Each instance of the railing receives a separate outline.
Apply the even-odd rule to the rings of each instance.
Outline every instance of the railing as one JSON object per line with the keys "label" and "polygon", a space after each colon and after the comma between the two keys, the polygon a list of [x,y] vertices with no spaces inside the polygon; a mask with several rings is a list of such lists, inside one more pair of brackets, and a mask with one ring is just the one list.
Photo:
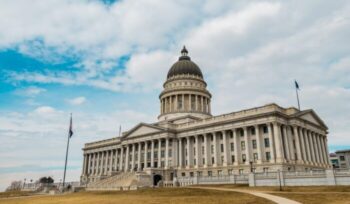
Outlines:
{"label": "railing", "polygon": [[345,176],[350,175],[350,169],[335,169],[334,171],[334,175],[337,176]]}

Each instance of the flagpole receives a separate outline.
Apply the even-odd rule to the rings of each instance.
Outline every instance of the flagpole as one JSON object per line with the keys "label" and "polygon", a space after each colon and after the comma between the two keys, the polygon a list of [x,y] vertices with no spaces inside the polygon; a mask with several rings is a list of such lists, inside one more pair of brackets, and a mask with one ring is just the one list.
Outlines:
{"label": "flagpole", "polygon": [[[298,106],[299,112],[300,110],[300,104],[298,91],[298,87],[296,85],[295,90],[296,88],[296,93]],[[296,81],[295,80],[295,82],[296,82]]]}
{"label": "flagpole", "polygon": [[63,187],[65,187],[65,182],[66,172],[67,162],[68,156],[69,144],[71,135],[70,131],[71,131],[72,118],[72,114],[71,112],[70,127],[68,133],[68,138],[66,150],[65,163],[64,171],[63,180]]}

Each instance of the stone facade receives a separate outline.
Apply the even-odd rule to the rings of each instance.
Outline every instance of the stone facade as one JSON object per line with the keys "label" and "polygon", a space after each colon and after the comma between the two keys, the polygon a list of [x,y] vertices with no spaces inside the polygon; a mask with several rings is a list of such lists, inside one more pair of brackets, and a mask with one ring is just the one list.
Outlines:
{"label": "stone facade", "polygon": [[182,66],[181,74],[169,75],[163,86],[164,90],[160,93],[160,114],[156,123],[141,123],[118,137],[85,144],[83,149],[84,155],[83,169],[81,178],[82,182],[94,182],[121,172],[133,171],[146,173],[166,184],[173,181],[175,177],[220,176],[249,173],[250,171],[261,172],[267,172],[279,170],[292,171],[302,171],[314,169],[326,169],[331,167],[328,155],[327,136],[327,127],[313,110],[299,110],[293,107],[287,108],[280,107],[276,104],[269,104],[259,107],[216,116],[211,116],[211,95],[202,76],[192,70],[186,75],[186,66],[193,66],[189,56],[184,51],[178,62]]}

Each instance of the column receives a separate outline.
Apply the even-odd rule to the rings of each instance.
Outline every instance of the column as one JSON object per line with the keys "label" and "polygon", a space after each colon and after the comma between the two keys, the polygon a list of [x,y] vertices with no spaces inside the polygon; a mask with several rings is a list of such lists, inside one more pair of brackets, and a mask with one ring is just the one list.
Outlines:
{"label": "column", "polygon": [[179,155],[179,165],[178,165],[181,169],[183,166],[183,151],[182,138],[180,138],[178,139],[179,147],[179,153],[178,151]]}
{"label": "column", "polygon": [[201,153],[200,144],[199,146],[199,141],[198,137],[200,136],[196,135],[195,136],[195,145],[196,151],[195,153],[196,163],[195,167],[198,168],[199,168],[200,164],[201,160],[200,162],[200,158],[199,156]]}
{"label": "column", "polygon": [[101,152],[101,156],[100,171],[100,175],[103,175],[104,159],[105,158],[104,151]]}
{"label": "column", "polygon": [[331,166],[329,165],[331,164],[330,161],[329,156],[329,152],[327,138],[328,137],[324,136],[324,143],[326,151],[327,165]]}
{"label": "column", "polygon": [[300,137],[301,145],[301,150],[303,158],[304,163],[308,162],[307,161],[307,152],[305,140],[303,132],[301,126],[300,128],[299,126],[298,131]]}
{"label": "column", "polygon": [[87,160],[86,156],[87,158],[86,154],[82,155],[84,156],[83,159],[82,175],[86,175],[86,168]]}
{"label": "column", "polygon": [[113,150],[110,150],[110,161],[109,165],[110,173],[111,174],[113,170]]}
{"label": "column", "polygon": [[189,106],[188,110],[191,111],[192,110],[191,103],[191,98],[192,98],[191,94],[188,94],[188,108]]}
{"label": "column", "polygon": [[178,167],[178,144],[176,139],[174,138],[172,138],[172,144],[171,142],[172,146],[172,165],[167,164],[170,166],[168,167],[176,167],[174,168]]}
{"label": "column", "polygon": [[249,165],[250,160],[251,162],[250,153],[250,141],[248,135],[248,129],[249,128],[245,127],[242,129],[244,130],[244,134],[245,148],[246,159],[245,164],[248,164]]}
{"label": "column", "polygon": [[323,164],[327,164],[327,157],[325,148],[324,143],[324,137],[321,135],[319,135],[320,142],[322,154],[323,160]]}
{"label": "column", "polygon": [[100,162],[100,152],[95,153],[97,154],[96,165],[95,175],[98,175],[99,174]]}
{"label": "column", "polygon": [[138,171],[141,171],[141,142],[139,142],[138,145],[138,158],[137,163]]}
{"label": "column", "polygon": [[131,151],[132,155],[131,160],[132,158],[131,165],[131,171],[134,171],[135,167],[135,154],[136,144],[134,143],[130,146],[132,146],[132,153]]}
{"label": "column", "polygon": [[256,135],[257,147],[258,158],[257,163],[260,164],[262,163],[263,159],[262,150],[261,146],[262,146],[261,142],[260,129],[258,125],[255,125],[255,131]]}
{"label": "column", "polygon": [[183,93],[182,95],[182,109],[184,112],[185,108],[185,98]]}
{"label": "column", "polygon": [[237,166],[238,166],[239,162],[240,164],[241,158],[239,155],[239,142],[237,133],[236,129],[234,129],[232,130],[234,141],[234,152],[235,160],[234,165]]}
{"label": "column", "polygon": [[307,131],[307,134],[309,142],[311,155],[311,160],[313,163],[314,164],[316,163],[315,154],[314,146],[313,143],[314,143],[312,137],[311,131]]}
{"label": "column", "polygon": [[323,151],[321,143],[320,136],[319,134],[316,134],[316,137],[318,146],[319,154],[320,162],[318,163],[323,164],[324,164]]}
{"label": "column", "polygon": [[175,95],[175,105],[174,109],[175,111],[179,111],[178,108],[178,95]]}
{"label": "column", "polygon": [[284,151],[286,155],[285,154],[285,158],[288,162],[291,158],[290,156],[290,152],[289,145],[287,135],[287,126],[285,125],[282,126],[283,134],[283,138],[282,142],[284,143],[283,146],[284,149],[285,147],[285,151]]}
{"label": "column", "polygon": [[186,147],[187,151],[187,163],[186,168],[190,168],[190,151],[191,153],[190,148],[190,137],[186,137],[187,141],[186,146],[187,144],[187,149]]}
{"label": "column", "polygon": [[125,147],[121,146],[120,154],[119,163],[119,171],[123,171],[123,164],[124,152],[124,148]]}
{"label": "column", "polygon": [[114,165],[115,163],[114,170],[117,171],[118,167],[117,169],[118,163],[118,153],[119,155],[118,151],[118,147],[116,150],[115,158],[115,162]]}
{"label": "column", "polygon": [[154,140],[151,140],[151,168],[154,168]]}
{"label": "column", "polygon": [[293,128],[295,139],[296,150],[297,158],[297,163],[303,163],[303,159],[301,151],[301,147],[300,140],[299,131],[297,126],[293,126]]}
{"label": "column", "polygon": [[161,139],[159,139],[158,142],[158,160],[157,165],[158,163],[158,168],[162,167],[161,166]]}
{"label": "column", "polygon": [[212,164],[215,168],[218,164],[218,160],[217,145],[217,139],[215,131],[213,134],[212,132],[213,136],[213,149],[214,159],[214,163]]}
{"label": "column", "polygon": [[318,148],[317,136],[315,132],[312,132],[313,141],[315,152],[316,163],[320,163],[320,156],[319,158],[320,154]]}
{"label": "column", "polygon": [[312,163],[311,150],[309,142],[309,140],[308,136],[307,131],[306,129],[303,129],[304,136],[306,147],[308,159],[309,164]]}
{"label": "column", "polygon": [[169,158],[169,138],[166,138],[165,145],[165,167],[166,169],[169,168],[168,162]]}
{"label": "column", "polygon": [[223,137],[223,141],[224,153],[224,159],[223,166],[227,166],[228,162],[228,155],[227,146],[228,144],[226,135],[226,131],[222,131],[221,133]]}
{"label": "column", "polygon": [[[287,139],[289,146],[290,160],[294,161],[296,160],[295,157],[295,149],[293,143],[292,127],[290,126],[286,126],[287,130]],[[294,141],[295,143],[295,140]]]}
{"label": "column", "polygon": [[274,134],[275,141],[276,155],[276,162],[282,162],[284,161],[283,154],[283,148],[281,138],[281,134],[280,125],[277,123],[273,123],[272,126],[273,124]]}
{"label": "column", "polygon": [[171,96],[169,96],[170,102],[170,112],[174,111],[173,110],[173,103],[172,100],[173,102],[173,97]]}
{"label": "column", "polygon": [[208,112],[210,115],[211,111],[211,103],[209,98],[208,100],[208,106],[209,110]]}
{"label": "column", "polygon": [[198,111],[198,96],[197,95],[193,95],[195,96],[195,111]]}
{"label": "column", "polygon": [[148,164],[147,166],[148,162],[148,141],[145,141],[144,144],[144,168],[148,168]]}
{"label": "column", "polygon": [[124,171],[127,172],[129,168],[129,156],[130,158],[129,149],[129,145],[130,144],[126,145],[126,151],[125,160]]}
{"label": "column", "polygon": [[266,124],[268,129],[268,130],[269,146],[271,159],[270,160],[271,163],[277,162],[275,160],[276,157],[275,154],[275,146],[273,136],[273,128],[272,130],[271,125],[273,124],[270,123]]}
{"label": "column", "polygon": [[200,96],[201,100],[201,112],[204,112],[203,97],[204,96]]}
{"label": "column", "polygon": [[208,147],[209,143],[207,138],[207,134],[204,133],[203,135],[204,139],[204,159],[205,161],[203,166],[206,168],[210,163],[209,162],[210,158],[209,160],[209,154]]}

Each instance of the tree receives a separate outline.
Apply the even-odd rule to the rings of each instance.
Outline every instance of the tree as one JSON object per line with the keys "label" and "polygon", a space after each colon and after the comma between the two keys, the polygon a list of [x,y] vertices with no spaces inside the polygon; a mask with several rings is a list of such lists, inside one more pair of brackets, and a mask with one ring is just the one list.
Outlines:
{"label": "tree", "polygon": [[50,177],[42,177],[39,179],[39,183],[46,184],[50,184],[54,183],[54,179]]}
{"label": "tree", "polygon": [[12,181],[10,185],[6,190],[7,191],[16,191],[21,190],[22,186],[23,186],[22,181]]}

